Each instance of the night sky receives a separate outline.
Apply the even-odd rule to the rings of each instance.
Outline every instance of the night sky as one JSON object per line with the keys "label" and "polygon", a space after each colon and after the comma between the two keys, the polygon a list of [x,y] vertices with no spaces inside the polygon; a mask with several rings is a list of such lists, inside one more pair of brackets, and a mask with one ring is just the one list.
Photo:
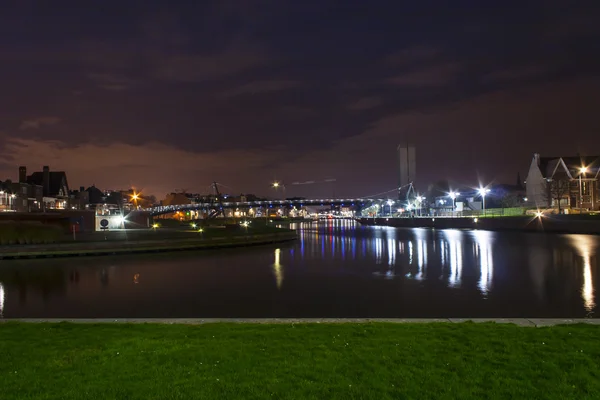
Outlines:
{"label": "night sky", "polygon": [[[230,192],[275,195],[269,185],[275,178],[286,183],[289,196],[362,196],[392,190],[398,182],[396,145],[407,140],[417,144],[417,188],[425,189],[430,182],[446,179],[459,183],[515,183],[518,171],[525,177],[533,152],[549,155],[600,154],[600,1],[328,1],[243,0],[193,1],[55,1],[3,0],[0,15],[0,179],[17,179],[17,166],[26,164],[30,173],[48,164],[52,170],[66,170],[71,188],[94,185],[104,189],[124,189],[133,186],[162,198],[169,191],[206,192],[213,179],[227,186]],[[337,183],[317,183],[334,177]],[[291,185],[308,180],[316,184]]]}

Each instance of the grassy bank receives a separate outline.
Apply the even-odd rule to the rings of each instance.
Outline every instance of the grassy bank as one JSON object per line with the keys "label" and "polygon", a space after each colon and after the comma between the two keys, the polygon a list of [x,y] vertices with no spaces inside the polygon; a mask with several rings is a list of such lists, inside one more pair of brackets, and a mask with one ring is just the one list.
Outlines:
{"label": "grassy bank", "polygon": [[60,226],[47,224],[43,224],[39,222],[13,221],[7,221],[3,222],[0,222],[0,245],[31,244],[38,244],[53,243],[61,240],[63,236],[63,230]]}
{"label": "grassy bank", "polygon": [[508,398],[592,399],[600,397],[600,326],[579,325],[533,328],[488,324],[300,324],[293,325],[213,324],[196,326],[178,325],[133,325],[34,324],[0,323],[0,385],[3,399],[214,399],[221,398],[266,399],[360,399],[437,398],[457,399]]}

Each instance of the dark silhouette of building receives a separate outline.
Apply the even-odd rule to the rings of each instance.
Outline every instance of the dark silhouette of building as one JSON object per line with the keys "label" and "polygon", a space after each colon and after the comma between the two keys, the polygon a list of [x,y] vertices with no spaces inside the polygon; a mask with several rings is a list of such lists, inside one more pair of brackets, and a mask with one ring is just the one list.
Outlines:
{"label": "dark silhouette of building", "polygon": [[41,186],[42,190],[42,210],[55,209],[64,209],[69,208],[70,193],[65,171],[50,171],[49,166],[44,166],[42,171],[35,172],[27,177],[26,167],[22,166],[19,169],[19,177],[27,184],[35,186]]}

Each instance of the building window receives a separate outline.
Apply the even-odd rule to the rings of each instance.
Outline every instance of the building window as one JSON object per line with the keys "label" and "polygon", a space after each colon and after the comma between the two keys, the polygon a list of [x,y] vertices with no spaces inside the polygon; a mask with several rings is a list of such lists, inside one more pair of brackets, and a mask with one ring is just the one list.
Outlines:
{"label": "building window", "polygon": [[27,207],[27,199],[23,199],[22,202],[23,202],[23,206],[26,207]]}
{"label": "building window", "polygon": [[25,186],[23,187],[22,188],[22,192],[23,194],[27,194],[27,187]]}

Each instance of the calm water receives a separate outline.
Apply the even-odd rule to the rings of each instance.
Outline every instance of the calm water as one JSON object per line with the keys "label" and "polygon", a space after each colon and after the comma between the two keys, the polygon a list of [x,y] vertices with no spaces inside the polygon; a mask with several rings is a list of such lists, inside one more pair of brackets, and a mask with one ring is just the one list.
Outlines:
{"label": "calm water", "polygon": [[300,240],[289,245],[209,252],[46,260],[0,261],[0,315],[5,318],[26,317],[305,317],[578,317],[595,316],[598,284],[598,251],[600,247],[600,237],[579,235],[558,235],[457,231],[407,230],[358,226],[348,220],[299,225]]}

